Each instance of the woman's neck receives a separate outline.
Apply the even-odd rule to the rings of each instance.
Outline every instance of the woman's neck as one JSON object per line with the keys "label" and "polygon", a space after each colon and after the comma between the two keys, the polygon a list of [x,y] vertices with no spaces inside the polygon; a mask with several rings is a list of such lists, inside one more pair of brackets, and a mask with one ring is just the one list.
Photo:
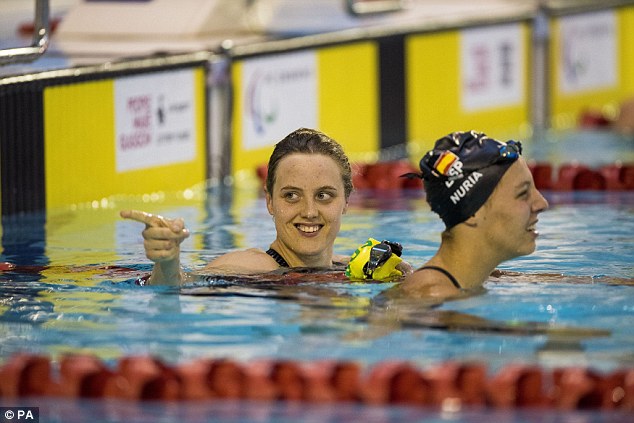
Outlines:
{"label": "woman's neck", "polygon": [[433,265],[441,267],[453,275],[464,290],[482,286],[489,276],[499,263],[495,258],[487,256],[486,248],[479,248],[475,243],[473,246],[463,245],[462,246],[452,240],[444,239],[438,251],[426,265]]}
{"label": "woman's neck", "polygon": [[323,268],[327,268],[332,266],[332,250],[328,251],[322,251],[319,255],[301,256],[297,254],[292,250],[276,239],[269,247],[272,248],[276,251],[286,260],[290,267],[300,267]]}

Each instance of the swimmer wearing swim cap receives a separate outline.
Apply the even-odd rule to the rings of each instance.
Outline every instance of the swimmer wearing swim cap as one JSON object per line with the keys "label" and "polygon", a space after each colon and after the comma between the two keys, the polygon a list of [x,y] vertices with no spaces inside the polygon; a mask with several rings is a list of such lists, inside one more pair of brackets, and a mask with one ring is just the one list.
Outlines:
{"label": "swimmer wearing swim cap", "polygon": [[472,131],[468,132],[454,132],[436,141],[434,149],[425,154],[419,164],[422,174],[407,174],[408,177],[419,177],[423,180],[428,202],[433,210],[440,216],[448,229],[464,221],[471,216],[485,203],[504,174],[520,156],[522,152],[521,142],[511,141],[504,143],[491,138],[482,133]]}
{"label": "swimmer wearing swim cap", "polygon": [[446,226],[438,252],[426,264],[404,280],[399,289],[409,297],[449,297],[459,295],[461,291],[479,288],[500,263],[515,257],[531,253],[535,250],[537,215],[548,207],[548,203],[536,188],[530,170],[521,155],[523,149],[519,141],[500,142],[479,131],[453,132],[437,140],[433,149],[423,156],[419,164],[421,173],[410,173],[402,176],[423,178],[427,202],[443,221]]}

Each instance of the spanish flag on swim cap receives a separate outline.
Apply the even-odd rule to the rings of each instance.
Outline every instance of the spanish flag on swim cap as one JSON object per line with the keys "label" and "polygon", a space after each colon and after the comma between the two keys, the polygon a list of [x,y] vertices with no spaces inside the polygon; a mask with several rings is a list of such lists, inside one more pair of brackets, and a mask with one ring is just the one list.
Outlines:
{"label": "spanish flag on swim cap", "polygon": [[439,173],[443,175],[448,176],[452,165],[459,159],[457,155],[450,151],[444,151],[436,161],[434,167]]}
{"label": "spanish flag on swim cap", "polygon": [[520,142],[514,141],[502,142],[489,137],[482,132],[471,131],[451,133],[437,140],[433,149],[425,154],[419,163],[421,174],[410,173],[402,176],[423,178],[427,199],[433,211],[439,215],[448,229],[466,220],[477,212],[490,196],[499,181],[508,169],[517,159],[522,151]]}

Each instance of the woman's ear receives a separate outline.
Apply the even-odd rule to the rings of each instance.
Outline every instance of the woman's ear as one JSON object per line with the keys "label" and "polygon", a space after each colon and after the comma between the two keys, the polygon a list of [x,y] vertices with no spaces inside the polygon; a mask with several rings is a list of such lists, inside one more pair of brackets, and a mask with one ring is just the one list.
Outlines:
{"label": "woman's ear", "polygon": [[343,209],[342,214],[342,215],[347,213],[347,211],[349,203],[347,200],[346,202]]}
{"label": "woman's ear", "polygon": [[463,222],[465,224],[470,227],[474,228],[478,226],[478,222],[479,220],[476,213]]}
{"label": "woman's ear", "polygon": [[272,200],[271,196],[267,190],[265,188],[264,193],[265,191],[265,197],[266,201],[267,209],[270,215],[274,215],[273,210]]}

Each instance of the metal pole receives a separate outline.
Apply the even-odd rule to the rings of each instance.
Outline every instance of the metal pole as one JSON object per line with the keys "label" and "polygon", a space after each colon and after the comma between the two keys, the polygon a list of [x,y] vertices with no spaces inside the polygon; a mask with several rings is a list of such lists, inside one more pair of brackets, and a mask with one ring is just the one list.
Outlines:
{"label": "metal pole", "polygon": [[534,18],[532,41],[532,61],[531,72],[533,77],[531,83],[531,118],[533,129],[533,138],[540,139],[550,126],[550,89],[549,82],[551,65],[549,55],[550,32],[549,25],[549,18],[544,8],[540,6]]}
{"label": "metal pole", "polygon": [[49,4],[48,0],[36,0],[36,4],[33,39],[30,47],[19,47],[0,50],[0,66],[7,64],[33,61],[40,57],[48,48],[50,36],[49,11]]}

